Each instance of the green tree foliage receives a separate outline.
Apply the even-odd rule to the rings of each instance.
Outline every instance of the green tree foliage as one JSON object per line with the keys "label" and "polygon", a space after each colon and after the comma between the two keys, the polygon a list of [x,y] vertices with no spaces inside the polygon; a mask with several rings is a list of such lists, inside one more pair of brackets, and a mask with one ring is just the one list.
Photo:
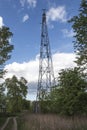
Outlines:
{"label": "green tree foliage", "polygon": [[[53,112],[69,115],[83,114],[87,114],[87,0],[81,0],[80,8],[79,9],[79,13],[78,15],[73,17],[69,22],[73,23],[72,24],[72,27],[74,31],[75,35],[74,36],[75,39],[74,44],[74,48],[77,55],[76,63],[77,63],[78,68],[69,69],[61,70],[60,74],[59,72],[59,77],[58,86],[56,86],[50,94],[48,98],[48,103],[46,103],[46,108],[44,108],[43,106],[44,110],[48,110],[47,108],[50,108],[50,111]],[[43,105],[45,103],[44,101]],[[49,103],[50,100],[50,105]]]}
{"label": "green tree foliage", "polygon": [[6,98],[4,93],[5,89],[4,85],[1,83],[0,84],[0,105],[1,109],[3,105],[5,105],[6,101],[5,103]]}
{"label": "green tree foliage", "polygon": [[51,92],[50,97],[52,103],[50,107],[53,112],[57,112],[58,113],[70,115],[79,114],[87,113],[87,91],[86,93],[87,85],[87,81],[84,80],[86,79],[83,79],[78,69],[76,68],[72,69],[70,69],[62,70],[59,74],[59,83],[58,87],[57,87]]}
{"label": "green tree foliage", "polygon": [[22,76],[19,81],[16,76],[14,76],[11,78],[6,79],[5,84],[7,88],[7,94],[8,104],[8,108],[10,112],[17,112],[22,110],[23,102],[24,104],[24,99],[26,98],[27,90],[27,82]]}
{"label": "green tree foliage", "polygon": [[4,75],[6,71],[3,70],[5,62],[9,59],[11,58],[10,52],[11,53],[13,49],[13,45],[10,45],[10,40],[13,34],[11,33],[13,32],[10,32],[9,28],[4,26],[0,28],[0,81],[1,79],[0,84],[0,104],[3,104],[5,98],[4,91],[5,89],[1,81],[2,81],[3,75]]}
{"label": "green tree foliage", "polygon": [[87,0],[82,0],[81,2],[78,16],[75,16],[69,21],[73,23],[72,26],[73,29],[75,33],[75,37],[74,35],[75,38],[74,45],[77,55],[77,61],[76,61],[77,63],[80,67],[85,69],[86,71],[87,69]]}
{"label": "green tree foliage", "polygon": [[3,76],[3,68],[4,64],[7,60],[11,58],[10,51],[11,53],[13,49],[13,45],[10,45],[9,41],[10,43],[10,39],[12,36],[13,35],[12,32],[11,33],[8,27],[4,27],[4,25],[1,29],[0,27],[0,78],[4,77]]}
{"label": "green tree foliage", "polygon": [[31,103],[29,100],[23,99],[23,101],[22,106],[23,110],[30,110],[31,108],[30,109],[31,105],[30,107]]}
{"label": "green tree foliage", "polygon": [[1,104],[4,94],[3,92],[5,91],[5,87],[4,89],[3,84],[0,84],[0,102]]}

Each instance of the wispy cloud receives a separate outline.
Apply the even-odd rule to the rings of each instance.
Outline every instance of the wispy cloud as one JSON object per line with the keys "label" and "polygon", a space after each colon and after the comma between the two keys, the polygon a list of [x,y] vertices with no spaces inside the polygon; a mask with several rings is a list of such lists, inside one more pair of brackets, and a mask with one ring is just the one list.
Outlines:
{"label": "wispy cloud", "polygon": [[1,28],[4,24],[3,21],[3,17],[0,16],[0,26]]}
{"label": "wispy cloud", "polygon": [[34,7],[32,8],[36,7],[37,1],[38,0],[20,0],[20,3],[23,8],[26,4],[27,6],[28,7]]}
{"label": "wispy cloud", "polygon": [[47,13],[47,22],[55,21],[66,22],[67,20],[67,14],[65,8],[65,6],[59,6],[55,8],[53,7],[50,8]]}
{"label": "wispy cloud", "polygon": [[22,22],[26,22],[29,18],[29,15],[27,14],[25,14],[22,20]]}
{"label": "wispy cloud", "polygon": [[23,8],[25,4],[25,0],[20,0],[20,3]]}
{"label": "wispy cloud", "polygon": [[72,37],[76,34],[73,32],[73,29],[67,30],[69,29],[64,29],[62,30],[64,37]]}
{"label": "wispy cloud", "polygon": [[[13,77],[11,76],[16,75],[17,77],[21,77],[22,76],[26,78],[29,83],[29,92],[32,92],[30,96],[29,95],[27,96],[31,99],[33,95],[34,97],[36,92],[37,86],[38,77],[39,67],[39,61],[38,54],[35,59],[36,60],[30,60],[32,61],[20,63],[14,62],[11,64],[6,65],[5,68],[8,72],[5,76],[5,78],[9,77]],[[54,54],[53,55],[53,59],[54,71],[55,77],[58,76],[58,72],[62,69],[73,67],[75,66],[75,63],[72,61],[75,61],[75,54],[71,53],[56,53]]]}

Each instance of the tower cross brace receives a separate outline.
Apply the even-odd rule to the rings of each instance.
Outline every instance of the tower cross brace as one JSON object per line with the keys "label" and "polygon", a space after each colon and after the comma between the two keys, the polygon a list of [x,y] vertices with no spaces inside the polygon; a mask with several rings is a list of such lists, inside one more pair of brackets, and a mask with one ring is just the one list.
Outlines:
{"label": "tower cross brace", "polygon": [[47,11],[43,10],[42,19],[41,38],[40,52],[39,65],[39,72],[38,81],[37,96],[37,100],[43,99],[44,100],[51,90],[51,87],[54,86],[54,75],[53,68],[52,57],[51,52],[49,39],[48,34],[48,32],[46,20],[46,12]]}

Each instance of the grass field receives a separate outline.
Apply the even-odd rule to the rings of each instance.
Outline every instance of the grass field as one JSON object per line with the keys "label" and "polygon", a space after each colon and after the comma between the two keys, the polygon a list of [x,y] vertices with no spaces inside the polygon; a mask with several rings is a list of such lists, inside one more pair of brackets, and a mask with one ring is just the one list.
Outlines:
{"label": "grass field", "polygon": [[5,117],[0,117],[0,129],[2,127],[5,122],[7,118]]}
{"label": "grass field", "polygon": [[69,117],[59,117],[58,115],[46,114],[47,115],[39,114],[27,114],[29,113],[26,114],[21,116],[17,119],[18,125],[18,130],[87,130],[87,117],[73,117],[75,118]]}
{"label": "grass field", "polygon": [[12,130],[13,126],[13,122],[14,123],[12,118],[11,118],[8,123],[4,130]]}

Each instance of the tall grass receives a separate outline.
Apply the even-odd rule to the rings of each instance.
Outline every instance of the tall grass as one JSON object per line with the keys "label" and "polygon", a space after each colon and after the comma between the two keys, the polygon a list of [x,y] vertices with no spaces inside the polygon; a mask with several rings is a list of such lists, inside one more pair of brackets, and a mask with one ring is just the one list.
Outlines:
{"label": "tall grass", "polygon": [[0,117],[0,129],[2,127],[5,122],[7,118],[5,117]]}
{"label": "tall grass", "polygon": [[11,118],[8,123],[4,130],[12,130],[13,128],[13,123],[14,125],[13,118]]}
{"label": "tall grass", "polygon": [[70,117],[59,117],[58,115],[46,114],[48,115],[38,114],[27,114],[25,115],[24,115],[19,118],[18,119],[18,130],[87,130],[87,117],[72,117],[74,118]]}

